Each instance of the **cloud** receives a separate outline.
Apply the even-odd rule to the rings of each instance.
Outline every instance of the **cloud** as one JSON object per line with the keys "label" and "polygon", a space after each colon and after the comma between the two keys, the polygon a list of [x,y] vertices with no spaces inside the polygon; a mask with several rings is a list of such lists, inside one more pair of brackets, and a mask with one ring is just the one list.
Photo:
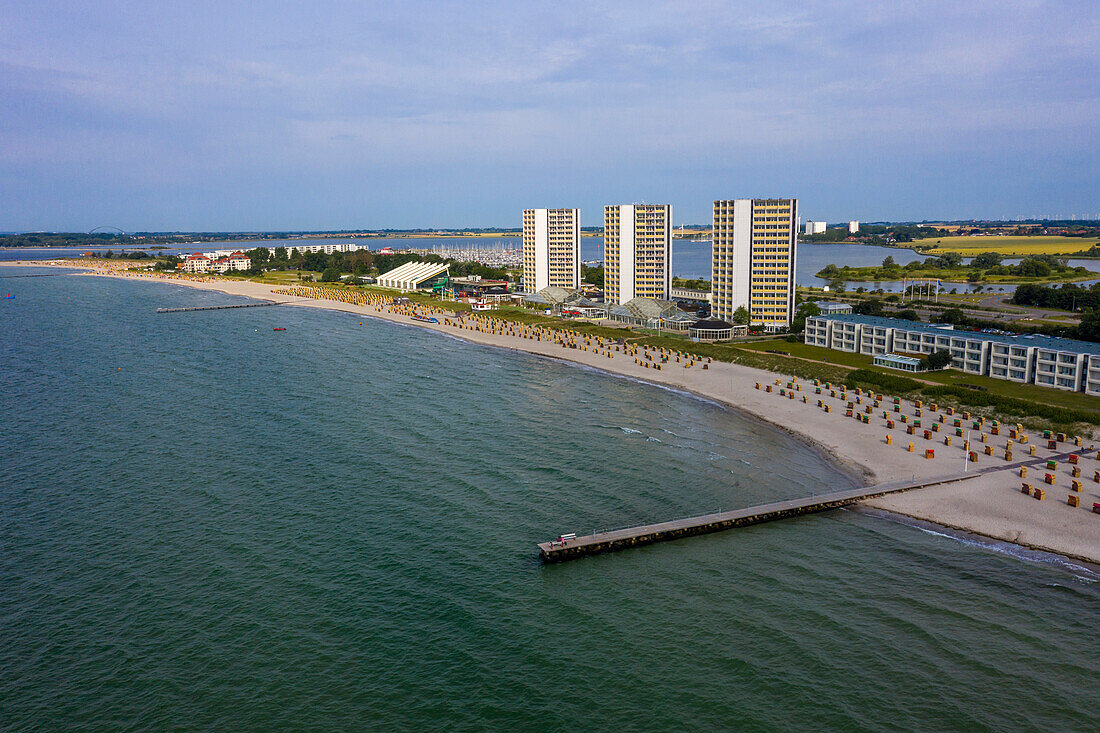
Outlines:
{"label": "cloud", "polygon": [[[679,209],[699,218],[709,196],[695,200],[698,182],[670,179],[698,169],[716,184],[737,177],[737,190],[714,195],[747,195],[776,180],[828,207],[880,207],[881,216],[936,217],[951,195],[933,196],[904,179],[952,174],[952,160],[966,156],[968,184],[977,165],[994,172],[997,154],[1019,156],[1049,175],[1049,159],[1070,149],[1080,164],[1096,164],[1100,11],[1092,2],[1045,0],[1003,4],[929,1],[901,4],[823,0],[779,7],[743,2],[607,3],[327,3],[320,5],[197,2],[151,10],[148,4],[106,1],[85,7],[49,1],[8,11],[0,33],[0,90],[9,118],[0,133],[0,228],[71,225],[41,221],[65,209],[77,224],[83,210],[125,209],[122,186],[163,185],[165,169],[191,187],[206,183],[212,200],[224,194],[222,179],[264,188],[292,171],[335,178],[367,198],[384,195],[391,203],[387,221],[361,221],[358,211],[307,210],[291,184],[272,191],[269,207],[240,213],[243,228],[264,226],[264,217],[291,212],[308,226],[398,226],[423,213],[416,186],[427,169],[464,190],[433,189],[433,194],[469,203],[471,190],[484,198],[484,224],[504,223],[544,190],[538,176],[553,176],[561,196],[598,209],[597,192],[640,191],[639,180],[670,197],[693,197]],[[854,159],[906,167],[898,179],[875,178],[873,202],[856,176],[849,195],[831,184],[827,172]],[[65,207],[41,194],[86,165],[105,173],[87,195]],[[1040,192],[1095,202],[1098,190],[1088,183]],[[987,204],[1001,212],[1027,199],[1017,191],[1010,202],[991,189]],[[154,195],[147,211],[134,213],[144,229],[160,227]],[[500,169],[530,172],[498,190]],[[171,226],[211,227],[198,218]]]}

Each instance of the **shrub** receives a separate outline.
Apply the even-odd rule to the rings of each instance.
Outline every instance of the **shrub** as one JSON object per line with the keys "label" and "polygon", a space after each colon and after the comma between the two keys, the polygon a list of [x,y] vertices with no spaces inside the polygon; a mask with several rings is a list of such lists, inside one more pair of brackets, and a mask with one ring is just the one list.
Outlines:
{"label": "shrub", "polygon": [[862,385],[877,387],[884,391],[900,394],[909,393],[919,390],[922,386],[919,382],[909,378],[865,369],[855,369],[844,378],[844,383],[850,387],[854,387]]}
{"label": "shrub", "polygon": [[921,392],[927,396],[946,395],[958,398],[960,402],[975,406],[988,406],[1004,413],[1040,417],[1062,425],[1077,422],[1100,425],[1100,413],[1054,406],[1041,403],[993,394],[955,385],[925,386]]}

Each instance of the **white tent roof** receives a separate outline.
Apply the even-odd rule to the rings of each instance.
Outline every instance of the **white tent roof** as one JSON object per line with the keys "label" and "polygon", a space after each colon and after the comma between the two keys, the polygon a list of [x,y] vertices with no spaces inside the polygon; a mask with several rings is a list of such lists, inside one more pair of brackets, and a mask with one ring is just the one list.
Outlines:
{"label": "white tent roof", "polygon": [[447,264],[424,262],[408,262],[378,277],[377,282],[379,286],[397,289],[404,291],[417,289],[420,284],[441,274],[448,272],[449,268]]}

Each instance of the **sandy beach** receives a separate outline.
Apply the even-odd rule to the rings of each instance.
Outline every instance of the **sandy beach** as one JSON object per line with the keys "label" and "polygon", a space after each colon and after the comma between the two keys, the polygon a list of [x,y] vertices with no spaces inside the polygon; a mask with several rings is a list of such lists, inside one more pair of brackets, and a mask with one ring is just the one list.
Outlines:
{"label": "sandy beach", "polygon": [[[1100,564],[1100,515],[1090,512],[1093,502],[1100,502],[1100,465],[1095,444],[1088,438],[1081,445],[1090,451],[1073,465],[1061,460],[1052,471],[1040,466],[1029,468],[1027,477],[1006,467],[1005,451],[1011,439],[1014,459],[1039,458],[1076,449],[1071,437],[1051,451],[1042,435],[1007,437],[1012,426],[1001,426],[994,436],[990,420],[975,429],[972,420],[901,400],[896,411],[889,395],[877,408],[869,393],[841,392],[797,382],[777,374],[729,363],[669,359],[658,371],[659,356],[651,350],[645,354],[617,350],[607,340],[585,337],[546,338],[543,331],[479,316],[440,319],[438,325],[412,319],[409,309],[357,304],[275,292],[287,287],[242,281],[171,277],[101,270],[92,274],[133,279],[149,279],[306,307],[336,310],[437,331],[477,343],[578,363],[614,374],[689,392],[747,413],[804,439],[869,485],[985,469],[1000,469],[953,483],[867,500],[869,506],[1000,540]],[[1020,491],[1023,483],[1046,490],[1042,501]],[[962,446],[968,433],[977,461],[968,462]],[[44,262],[9,262],[4,265],[51,266]],[[857,400],[852,416],[846,416],[847,403]],[[955,434],[954,420],[961,420],[962,438]],[[1079,508],[1068,505],[1069,496],[1078,496]],[[914,420],[922,420],[921,428],[908,432]],[[923,437],[933,422],[939,430]],[[934,450],[933,458],[925,458],[926,448]],[[683,350],[690,353],[691,343],[685,342]],[[1053,484],[1046,483],[1046,473],[1052,476]]]}

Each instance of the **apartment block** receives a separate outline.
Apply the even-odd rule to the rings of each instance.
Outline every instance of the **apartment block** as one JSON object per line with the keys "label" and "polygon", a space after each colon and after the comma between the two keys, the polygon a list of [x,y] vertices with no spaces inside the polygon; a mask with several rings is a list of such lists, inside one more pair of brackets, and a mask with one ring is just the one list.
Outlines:
{"label": "apartment block", "polygon": [[523,213],[523,283],[525,292],[533,293],[550,286],[577,289],[580,284],[579,209],[525,209]]}
{"label": "apartment block", "polygon": [[794,316],[795,273],[798,230],[798,199],[739,199],[715,201],[713,211],[712,252],[712,313],[714,318],[729,321],[740,306],[749,311],[751,325],[763,326],[768,332],[788,327]]}
{"label": "apartment block", "polygon": [[1100,397],[1100,344],[1044,336],[958,331],[948,325],[915,323],[899,319],[852,315],[810,317],[806,320],[805,343],[832,349],[869,355],[885,354],[922,355],[940,351],[950,351],[953,367],[966,373],[1096,395]]}
{"label": "apartment block", "polygon": [[1085,383],[1083,391],[1087,394],[1095,396],[1100,396],[1100,354],[1088,354],[1085,375]]}
{"label": "apartment block", "polygon": [[671,284],[671,206],[658,204],[606,205],[604,212],[605,301],[610,304],[623,304],[637,297],[669,300]]}

